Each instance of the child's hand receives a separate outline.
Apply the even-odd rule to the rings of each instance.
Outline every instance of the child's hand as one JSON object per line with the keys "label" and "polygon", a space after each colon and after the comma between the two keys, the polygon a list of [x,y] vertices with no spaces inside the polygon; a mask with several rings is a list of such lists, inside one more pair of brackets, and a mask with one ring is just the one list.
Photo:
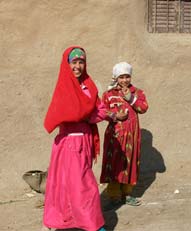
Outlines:
{"label": "child's hand", "polygon": [[124,95],[125,94],[129,94],[127,93],[131,90],[127,87],[129,86],[123,86],[121,89]]}
{"label": "child's hand", "polygon": [[128,112],[117,112],[116,115],[116,119],[122,121],[127,119],[128,117]]}
{"label": "child's hand", "polygon": [[122,91],[124,95],[124,98],[128,101],[132,100],[131,99],[131,92],[129,88],[128,87],[124,87],[123,86]]}

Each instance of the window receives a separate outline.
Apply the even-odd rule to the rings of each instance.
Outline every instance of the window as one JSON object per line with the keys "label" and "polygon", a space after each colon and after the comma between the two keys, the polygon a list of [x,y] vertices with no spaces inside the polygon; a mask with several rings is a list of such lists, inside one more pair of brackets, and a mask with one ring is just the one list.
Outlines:
{"label": "window", "polygon": [[185,33],[191,33],[191,0],[148,0],[148,31],[152,33],[163,33],[174,32]]}

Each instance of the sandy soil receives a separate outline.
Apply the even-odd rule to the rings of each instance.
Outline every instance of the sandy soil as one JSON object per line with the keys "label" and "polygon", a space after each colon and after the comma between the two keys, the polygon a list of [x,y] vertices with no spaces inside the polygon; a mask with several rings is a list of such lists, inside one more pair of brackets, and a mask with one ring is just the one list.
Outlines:
{"label": "sandy soil", "polygon": [[[0,124],[1,128],[0,143],[1,150],[0,159],[0,231],[26,231],[40,230],[41,224],[43,195],[32,191],[22,179],[23,172],[36,169],[46,170],[48,166],[52,141],[57,131],[48,136],[43,127],[43,121],[56,81],[63,50],[70,45],[79,44],[87,50],[88,72],[93,78],[97,84],[101,95],[110,81],[112,67],[116,62],[125,60],[133,65],[133,83],[144,90],[149,102],[150,108],[147,114],[140,116],[143,137],[142,146],[142,157],[140,181],[134,193],[142,199],[143,203],[140,207],[123,206],[115,211],[105,213],[106,225],[108,230],[126,231],[152,231],[169,231],[190,230],[191,220],[191,192],[190,169],[191,158],[190,151],[191,122],[190,118],[191,108],[191,95],[190,91],[191,81],[191,39],[190,34],[151,34],[147,32],[147,0],[124,0],[100,1],[88,0],[84,1],[76,0],[71,1],[61,0],[0,0],[0,56],[1,60],[0,69],[0,87],[1,97]],[[99,181],[101,155],[99,161],[94,168],[95,175]],[[99,123],[100,132],[102,139],[106,123]],[[104,189],[104,185],[100,187],[100,193]]]}

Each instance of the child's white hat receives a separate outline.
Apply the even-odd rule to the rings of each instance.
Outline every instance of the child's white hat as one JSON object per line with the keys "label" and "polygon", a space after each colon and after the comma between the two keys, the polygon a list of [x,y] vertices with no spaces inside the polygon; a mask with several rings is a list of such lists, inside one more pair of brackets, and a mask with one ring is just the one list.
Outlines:
{"label": "child's white hat", "polygon": [[132,66],[126,62],[122,62],[115,64],[113,68],[113,78],[116,79],[121,75],[126,74],[130,75],[131,77],[132,73]]}

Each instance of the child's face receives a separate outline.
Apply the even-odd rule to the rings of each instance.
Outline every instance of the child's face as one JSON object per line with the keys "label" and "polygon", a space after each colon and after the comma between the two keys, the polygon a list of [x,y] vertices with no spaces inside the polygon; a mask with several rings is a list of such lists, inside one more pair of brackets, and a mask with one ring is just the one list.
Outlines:
{"label": "child's face", "polygon": [[85,67],[85,61],[81,59],[77,59],[73,60],[70,64],[70,66],[75,77],[78,78],[83,74]]}
{"label": "child's face", "polygon": [[118,85],[123,88],[124,87],[128,87],[131,82],[131,76],[127,74],[122,74],[124,75],[120,75],[117,79]]}

